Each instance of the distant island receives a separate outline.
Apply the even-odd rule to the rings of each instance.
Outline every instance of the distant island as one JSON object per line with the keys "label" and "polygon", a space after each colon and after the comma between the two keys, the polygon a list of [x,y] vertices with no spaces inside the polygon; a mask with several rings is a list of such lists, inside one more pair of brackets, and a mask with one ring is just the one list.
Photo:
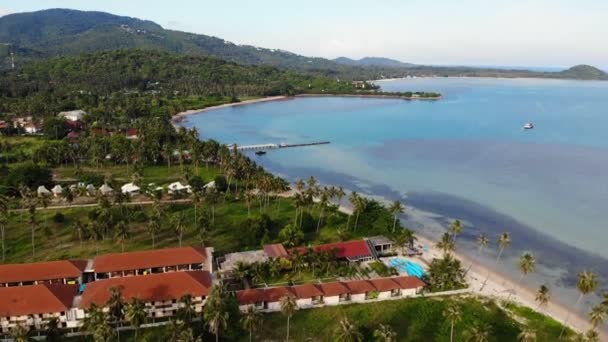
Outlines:
{"label": "distant island", "polygon": [[213,57],[243,65],[262,65],[275,67],[280,69],[347,80],[367,80],[388,78],[419,77],[431,76],[438,77],[500,77],[513,78],[517,77],[592,80],[608,80],[608,74],[600,69],[583,64],[560,72],[542,72],[526,70],[508,70],[492,68],[415,65],[381,57],[368,57],[358,60],[342,57],[332,60],[323,58],[303,56],[279,49],[270,49],[246,45],[238,45],[220,38],[204,35],[165,29],[154,22],[100,12],[92,12],[63,9],[50,9],[28,13],[18,13],[0,17],[0,69],[20,68],[30,62],[60,56],[77,56],[82,54],[121,49],[137,49],[162,51],[185,55],[203,55]]}

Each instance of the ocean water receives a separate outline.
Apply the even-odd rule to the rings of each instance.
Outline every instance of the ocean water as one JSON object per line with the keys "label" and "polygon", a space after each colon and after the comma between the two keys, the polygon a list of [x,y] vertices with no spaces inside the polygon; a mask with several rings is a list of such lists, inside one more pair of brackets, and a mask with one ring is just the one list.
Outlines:
{"label": "ocean water", "polygon": [[[291,180],[315,175],[322,183],[338,185],[386,200],[402,199],[409,210],[402,218],[406,224],[425,236],[438,236],[452,219],[457,218],[465,222],[465,232],[459,240],[459,250],[474,251],[474,236],[483,231],[494,240],[501,231],[511,232],[513,243],[499,269],[506,274],[516,275],[515,260],[523,251],[533,250],[539,262],[538,270],[534,276],[526,277],[526,286],[537,287],[541,282],[552,285],[564,303],[572,303],[576,296],[573,290],[577,273],[585,269],[600,273],[602,289],[608,289],[608,226],[606,216],[608,205],[608,82],[525,79],[419,78],[377,82],[385,91],[439,91],[445,96],[440,101],[331,97],[301,98],[220,109],[189,117],[184,126],[196,126],[203,138],[213,138],[224,143],[250,144],[271,143],[295,143],[325,140],[332,141],[329,145],[269,151],[265,156],[251,156],[268,169]],[[534,122],[536,129],[523,131],[522,126],[529,121]],[[490,264],[496,252],[493,245],[486,253]]]}

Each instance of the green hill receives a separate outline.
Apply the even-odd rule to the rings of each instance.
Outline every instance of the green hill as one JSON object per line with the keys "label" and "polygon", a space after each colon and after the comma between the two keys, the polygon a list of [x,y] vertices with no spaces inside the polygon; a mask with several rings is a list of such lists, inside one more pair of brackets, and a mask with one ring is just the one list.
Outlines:
{"label": "green hill", "polygon": [[577,65],[559,73],[565,78],[569,78],[587,80],[608,80],[608,73],[605,72],[595,67],[587,65]]}
{"label": "green hill", "polygon": [[386,58],[382,57],[365,57],[358,60],[351,59],[347,57],[339,57],[332,60],[335,62],[346,65],[355,66],[367,67],[371,66],[382,67],[397,68],[412,67],[416,65],[411,63],[406,63],[393,59]]}

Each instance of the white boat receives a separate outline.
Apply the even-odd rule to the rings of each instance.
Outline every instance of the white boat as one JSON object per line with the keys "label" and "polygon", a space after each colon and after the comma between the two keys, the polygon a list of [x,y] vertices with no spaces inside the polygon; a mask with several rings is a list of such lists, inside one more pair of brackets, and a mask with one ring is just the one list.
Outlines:
{"label": "white boat", "polygon": [[532,129],[534,128],[534,124],[531,122],[526,123],[523,127],[523,128],[527,130],[528,129]]}

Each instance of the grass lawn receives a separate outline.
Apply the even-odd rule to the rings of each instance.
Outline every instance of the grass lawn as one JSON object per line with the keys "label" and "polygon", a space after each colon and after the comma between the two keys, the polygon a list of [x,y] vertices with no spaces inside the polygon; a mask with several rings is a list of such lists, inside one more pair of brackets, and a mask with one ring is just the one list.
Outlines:
{"label": "grass lawn", "polygon": [[[179,165],[173,165],[169,167],[166,165],[158,165],[154,166],[146,166],[143,170],[143,184],[154,183],[161,185],[181,180],[184,173]],[[118,181],[129,182],[134,170],[123,165],[105,165],[100,168],[88,167],[82,167],[81,172],[95,174],[102,176],[110,175]],[[205,165],[200,165],[196,171],[193,166],[189,168],[193,175],[198,175],[206,182],[212,181],[221,172],[215,167],[205,167]],[[75,168],[71,166],[54,168],[54,173],[57,180],[68,179],[77,179],[75,172]]]}

